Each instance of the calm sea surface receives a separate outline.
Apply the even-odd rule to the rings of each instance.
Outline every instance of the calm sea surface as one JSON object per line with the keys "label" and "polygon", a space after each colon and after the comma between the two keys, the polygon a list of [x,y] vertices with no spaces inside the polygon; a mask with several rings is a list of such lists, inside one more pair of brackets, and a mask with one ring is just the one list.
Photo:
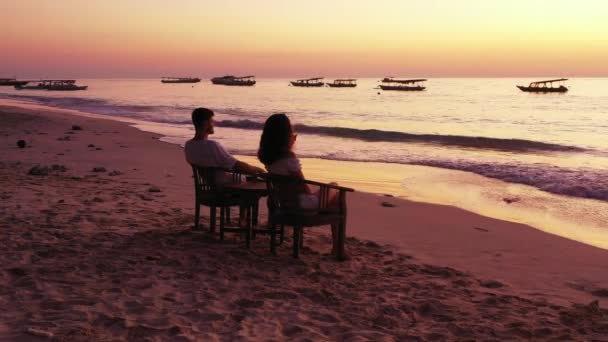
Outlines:
{"label": "calm sea surface", "polygon": [[[192,135],[190,112],[195,107],[204,106],[216,111],[216,138],[235,154],[253,155],[256,151],[263,122],[272,113],[285,112],[295,125],[298,134],[297,153],[301,156],[338,160],[363,161],[424,165],[447,169],[464,171],[509,183],[525,184],[543,192],[571,198],[608,202],[608,78],[578,78],[567,81],[570,91],[565,94],[533,94],[520,92],[515,85],[530,83],[533,79],[487,78],[462,78],[428,79],[426,92],[391,92],[377,89],[379,79],[359,79],[357,88],[300,88],[289,86],[289,79],[259,79],[255,87],[232,87],[213,85],[207,81],[196,84],[162,84],[159,79],[99,79],[79,80],[78,84],[89,85],[88,91],[70,92],[51,92],[0,87],[0,97],[119,117],[126,117],[156,123],[147,127],[166,136],[165,141],[181,144]],[[597,217],[596,225],[602,226],[604,217]]]}

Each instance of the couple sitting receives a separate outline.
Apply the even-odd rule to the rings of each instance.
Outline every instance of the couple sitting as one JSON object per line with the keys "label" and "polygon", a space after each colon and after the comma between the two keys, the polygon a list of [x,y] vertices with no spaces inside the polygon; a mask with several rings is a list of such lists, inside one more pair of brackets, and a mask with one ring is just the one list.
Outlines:
{"label": "couple sitting", "polygon": [[[288,117],[284,114],[273,114],[266,120],[260,142],[258,153],[258,158],[264,165],[267,171],[272,174],[295,177],[304,179],[304,177],[300,163],[293,150],[297,135],[293,132],[293,128]],[[217,142],[207,139],[209,135],[214,133],[213,111],[206,108],[196,108],[192,113],[192,121],[195,128],[195,136],[185,144],[185,153],[186,159],[190,164],[205,167],[217,167],[251,174],[264,173],[263,169],[238,160],[228,153],[224,147]],[[294,198],[297,206],[303,209],[317,209],[319,205],[319,195],[311,190],[308,186],[295,187],[290,197]],[[338,227],[332,226],[332,238],[335,250],[337,239]],[[336,193],[330,195],[330,206],[337,205]]]}

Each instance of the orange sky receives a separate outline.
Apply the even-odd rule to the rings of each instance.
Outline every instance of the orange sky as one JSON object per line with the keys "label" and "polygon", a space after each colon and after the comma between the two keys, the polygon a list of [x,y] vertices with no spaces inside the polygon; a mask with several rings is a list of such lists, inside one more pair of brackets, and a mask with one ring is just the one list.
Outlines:
{"label": "orange sky", "polygon": [[608,1],[600,0],[368,0],[256,0],[225,0],[221,1],[193,0],[20,0],[0,2],[0,76],[37,77],[158,77],[164,75],[194,75],[206,77],[227,73],[257,75],[261,77],[334,76],[377,77],[387,75],[438,77],[445,76],[608,76]]}

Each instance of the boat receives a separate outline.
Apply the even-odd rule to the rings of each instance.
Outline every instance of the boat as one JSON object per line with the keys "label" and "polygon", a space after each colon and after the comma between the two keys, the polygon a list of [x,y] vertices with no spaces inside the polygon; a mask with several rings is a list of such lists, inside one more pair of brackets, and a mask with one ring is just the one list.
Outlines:
{"label": "boat", "polygon": [[330,87],[355,87],[357,86],[356,81],[356,79],[336,79],[332,82],[334,83],[328,83],[326,84]]}
{"label": "boat", "polygon": [[323,80],[323,77],[318,77],[316,78],[302,79],[294,81],[290,81],[291,85],[298,87],[322,87],[325,83],[320,81]]}
{"label": "boat", "polygon": [[421,85],[420,82],[424,82],[428,79],[395,79],[391,77],[388,77],[381,80],[381,82],[386,84],[380,84],[379,87],[383,90],[408,91],[421,91],[426,89],[426,87]]}
{"label": "boat", "polygon": [[220,77],[215,77],[211,79],[212,83],[217,85],[238,86],[251,86],[256,85],[255,76],[251,75],[247,76],[239,76],[228,75]]}
{"label": "boat", "polygon": [[0,86],[10,86],[25,85],[30,81],[21,81],[17,80],[14,78],[0,78]]}
{"label": "boat", "polygon": [[74,80],[49,80],[44,82],[44,89],[51,91],[66,91],[85,90],[89,87],[87,86],[80,86],[76,85]]}
{"label": "boat", "polygon": [[164,83],[196,83],[201,82],[201,78],[183,77],[162,77],[161,82]]}
{"label": "boat", "polygon": [[[45,90],[49,87],[48,86],[54,83],[58,83],[60,82],[66,84],[74,84],[76,80],[39,80],[37,81],[28,81],[28,83],[24,85],[16,85],[14,86],[16,90]],[[35,83],[31,86],[30,83]]]}
{"label": "boat", "polygon": [[561,84],[557,87],[553,87],[553,83],[567,81],[567,79],[562,78],[560,79],[556,79],[541,81],[531,82],[527,87],[518,85],[516,87],[525,92],[546,93],[564,93],[568,91],[568,88]]}

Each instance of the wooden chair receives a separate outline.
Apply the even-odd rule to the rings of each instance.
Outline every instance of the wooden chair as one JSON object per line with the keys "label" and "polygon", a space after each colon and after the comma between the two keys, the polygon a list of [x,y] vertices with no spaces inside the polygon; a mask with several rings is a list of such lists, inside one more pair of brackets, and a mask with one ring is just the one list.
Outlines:
{"label": "wooden chair", "polygon": [[[271,252],[276,255],[276,242],[277,226],[281,226],[282,230],[284,225],[293,227],[293,257],[298,258],[300,249],[303,244],[303,228],[326,225],[338,225],[337,258],[342,261],[346,255],[344,249],[347,212],[346,199],[346,193],[355,190],[349,188],[292,177],[269,174],[265,176],[269,198],[269,220],[271,247]],[[319,188],[319,209],[304,209],[300,208],[284,194],[304,185],[310,185]],[[332,190],[337,192],[337,205],[330,208],[330,194]]]}
{"label": "wooden chair", "polygon": [[248,198],[242,198],[235,193],[221,186],[217,181],[218,177],[226,177],[225,180],[237,185],[243,181],[243,174],[237,171],[211,167],[203,167],[191,165],[193,171],[195,191],[195,206],[194,229],[199,229],[200,215],[200,206],[206,206],[210,208],[210,231],[215,233],[216,223],[216,211],[219,206],[220,210],[220,237],[223,241],[225,231],[242,231],[242,229],[228,228],[225,226],[229,221],[230,211],[230,207],[236,206],[238,207],[242,206],[251,207],[253,205]]}

